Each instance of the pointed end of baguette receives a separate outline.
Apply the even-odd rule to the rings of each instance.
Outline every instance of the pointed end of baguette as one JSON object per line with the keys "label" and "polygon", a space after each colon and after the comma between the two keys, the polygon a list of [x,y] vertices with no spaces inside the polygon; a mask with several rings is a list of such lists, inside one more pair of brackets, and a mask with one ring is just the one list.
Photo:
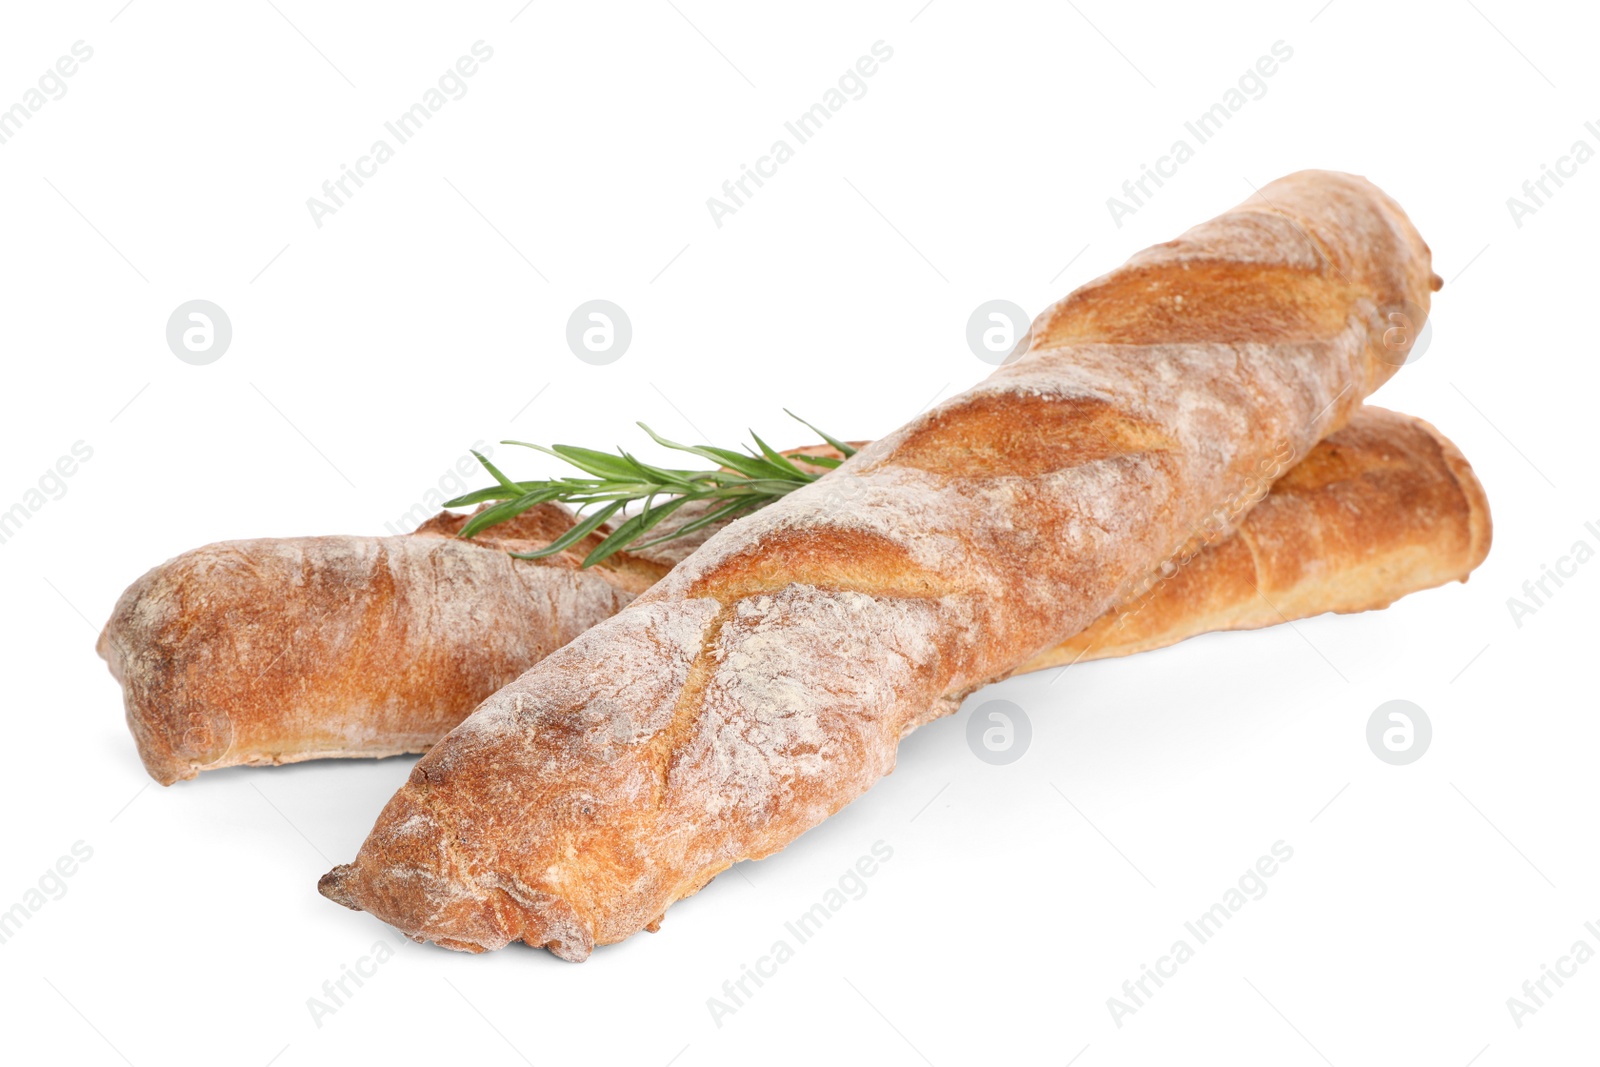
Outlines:
{"label": "pointed end of baguette", "polygon": [[429,941],[447,949],[477,953],[495,950],[517,941],[544,948],[561,959],[579,963],[588,957],[596,943],[594,929],[563,895],[540,883],[537,877],[480,876],[477,859],[445,830],[429,789],[418,787],[428,779],[413,772],[414,781],[403,787],[384,810],[354,861],[334,867],[319,879],[317,887],[321,895],[352,910],[363,911],[392,926],[414,941]]}
{"label": "pointed end of baguette", "polygon": [[346,881],[352,869],[352,865],[344,864],[335,867],[320,878],[317,885],[318,892],[325,897],[352,910],[362,910],[346,890]]}

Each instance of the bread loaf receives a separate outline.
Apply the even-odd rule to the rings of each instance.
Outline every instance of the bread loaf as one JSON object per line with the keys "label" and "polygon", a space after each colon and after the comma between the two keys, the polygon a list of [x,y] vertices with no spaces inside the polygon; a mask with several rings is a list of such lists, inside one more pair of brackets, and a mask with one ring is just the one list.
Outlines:
{"label": "bread loaf", "polygon": [[1427,248],[1397,205],[1360,177],[1307,171],[1269,184],[1259,196],[1073,293],[1037,321],[1029,350],[973,388],[866,448],[828,477],[724,528],[647,592],[500,690],[421,759],[352,862],[326,874],[318,887],[336,902],[371,912],[411,937],[476,952],[521,940],[573,960],[660,922],[667,908],[737,861],[769,855],[850,802],[893,768],[899,738],[1093,621],[1208,539],[1225,535],[1266,489],[1261,471],[1299,458],[1347,419],[1400,362],[1382,341],[1390,310],[1427,308],[1434,277]]}
{"label": "bread loaf", "polygon": [[1270,493],[1250,511],[1233,536],[1211,546],[1142,596],[1120,604],[1087,628],[1027,661],[1018,673],[1128,655],[1170,645],[1202,633],[1259,628],[1327,612],[1350,613],[1383,608],[1407,593],[1465,579],[1488,555],[1493,527],[1484,490],[1456,446],[1425,421],[1368,405],[1275,482]]}
{"label": "bread loaf", "polygon": [[410,535],[390,537],[319,537],[230,541],[193,550],[147,572],[121,596],[97,646],[123,690],[127,721],[147,771],[163,785],[194,776],[201,770],[339,756],[381,756],[426,750],[489,694],[589,627],[613,614],[669,569],[619,552],[604,568],[577,569],[587,544],[535,564],[517,561],[506,553],[540,548],[573,525],[567,509],[545,504],[468,542],[455,537],[466,518],[443,513]]}
{"label": "bread loaf", "polygon": [[[223,767],[425,751],[482,701],[571,637],[620,609],[695,544],[692,536],[640,554],[619,553],[589,572],[576,567],[594,540],[538,561],[512,561],[505,551],[531,548],[570,528],[572,516],[547,504],[465,543],[452,540],[465,517],[441,513],[407,538],[326,537],[232,542],[195,550],[151,571],[127,591],[102,636],[99,649],[124,687],[128,720],[148,772],[164,784]],[[1351,612],[1381,607],[1408,593],[1466,577],[1487,552],[1489,519],[1480,485],[1453,445],[1422,421],[1368,406],[1279,480],[1233,536],[1207,549],[1146,597],[1116,606],[1091,627],[1030,661],[1023,670],[1126,655],[1213,630],[1254,628],[1331,611]],[[820,446],[790,451],[792,457],[838,454]]]}
{"label": "bread loaf", "polygon": [[[658,546],[650,559],[622,552],[591,572],[576,568],[592,541],[540,561],[513,561],[504,553],[540,545],[573,524],[566,510],[548,504],[466,542],[449,542],[465,517],[441,513],[407,538],[322,537],[231,542],[195,550],[151,571],[128,589],[102,635],[99,650],[124,688],[128,720],[148,773],[164,784],[223,767],[425,751],[483,700],[569,638],[613,613],[661,576],[693,539]],[[1350,612],[1382,607],[1408,593],[1467,577],[1487,552],[1489,518],[1481,487],[1453,445],[1422,421],[1368,407],[1281,478],[1233,536],[1205,550],[1154,593],[1114,608],[1089,628],[1027,663],[1025,670],[1132,654],[1213,630],[1254,628],[1331,611]],[[791,450],[790,456],[833,454],[827,447]]]}

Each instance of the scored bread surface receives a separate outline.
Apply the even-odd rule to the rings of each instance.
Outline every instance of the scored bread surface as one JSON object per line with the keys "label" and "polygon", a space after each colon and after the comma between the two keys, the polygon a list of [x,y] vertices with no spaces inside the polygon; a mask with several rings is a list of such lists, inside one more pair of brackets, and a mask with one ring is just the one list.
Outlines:
{"label": "scored bread surface", "polygon": [[[375,537],[264,539],[207,546],[159,566],[130,588],[100,644],[126,689],[128,717],[148,771],[164,784],[218,768],[425,751],[487,697],[577,633],[614,613],[700,543],[692,536],[641,551],[617,553],[595,570],[577,568],[593,539],[542,560],[511,562],[504,552],[536,547],[572,528],[572,514],[547,504],[465,542],[441,543],[457,534],[466,516],[441,514],[409,536],[422,545]],[[1232,536],[1212,545],[1145,595],[1117,605],[1087,629],[1027,662],[1022,671],[1127,655],[1214,630],[1254,628],[1322,613],[1377,609],[1411,592],[1467,577],[1488,548],[1488,505],[1464,458],[1422,421],[1366,406],[1278,481]],[[789,450],[803,465],[806,456],[844,457],[825,445]]]}
{"label": "scored bread surface", "polygon": [[1327,612],[1351,613],[1382,608],[1409,592],[1465,579],[1486,558],[1491,542],[1491,517],[1482,487],[1455,445],[1425,421],[1368,405],[1283,476],[1230,537],[1206,549],[1144,594],[1117,605],[1092,625],[1029,660],[1018,673],[1161,648],[1206,632],[1260,628]]}
{"label": "scored bread surface", "polygon": [[1263,464],[1294,461],[1347,419],[1400,362],[1382,343],[1392,309],[1426,309],[1435,284],[1427,248],[1397,205],[1363,178],[1306,171],[1269,184],[1256,198],[1078,290],[1039,318],[1030,350],[982,383],[862,450],[831,475],[722,530],[619,614],[587,631],[491,697],[424,757],[382,813],[355,860],[323,876],[324,895],[390,922],[409,936],[475,952],[523,939],[573,961],[660,921],[665,910],[735,862],[771,854],[849,803],[892,769],[900,737],[1094,620],[1200,541],[1227,532],[1264,491]]}
{"label": "scored bread surface", "polygon": [[521,564],[506,551],[539,548],[572,525],[567,509],[547,504],[471,542],[454,536],[466,518],[441,514],[411,535],[387,537],[314,537],[229,541],[192,550],[146,573],[121,596],[97,646],[122,687],[128,723],[148,773],[164,784],[195,776],[199,771],[243,764],[274,764],[333,756],[381,756],[427,750],[481,699],[592,625],[612,615],[667,570],[635,559],[580,572],[570,552],[536,566]]}

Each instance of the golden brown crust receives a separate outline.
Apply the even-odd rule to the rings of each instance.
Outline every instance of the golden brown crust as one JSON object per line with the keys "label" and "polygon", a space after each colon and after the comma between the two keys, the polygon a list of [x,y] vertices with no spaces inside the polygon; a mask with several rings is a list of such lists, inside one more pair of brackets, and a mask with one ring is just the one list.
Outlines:
{"label": "golden brown crust", "polygon": [[[1343,423],[1397,366],[1382,344],[1386,311],[1403,306],[1426,311],[1433,279],[1427,248],[1396,205],[1362,178],[1309,171],[1272,183],[1250,202],[1139,256],[1042,316],[1030,350],[982,383],[863,450],[829,476],[722,530],[647,592],[497,693],[425,756],[379,818],[355,861],[327,873],[318,887],[335,901],[371,912],[415,938],[478,952],[520,939],[576,961],[659,920],[666,909],[738,860],[769,855],[856,798],[892,768],[901,736],[955,706],[963,693],[1011,672],[1143,587],[1174,554],[1227,531],[1267,489],[1262,463],[1298,457]],[[1270,299],[1232,284],[1184,288],[1185,272],[1224,271],[1243,264],[1270,274]],[[1083,417],[1113,444],[1078,464],[1058,444],[1072,420]],[[1165,283],[1186,299],[1158,307]],[[1122,294],[1090,313],[1096,291]]]}
{"label": "golden brown crust", "polygon": [[469,542],[454,536],[467,517],[441,514],[410,535],[391,537],[324,537],[229,541],[188,552],[146,573],[122,594],[97,648],[123,687],[127,720],[149,774],[166,785],[201,771],[244,764],[274,764],[334,756],[380,756],[425,751],[484,697],[584,630],[612,614],[665,573],[666,567],[618,554],[605,569],[577,570],[588,543],[537,563],[513,560],[506,552],[538,549],[573,524],[567,509],[546,504]]}
{"label": "golden brown crust", "polygon": [[1466,579],[1489,552],[1491,520],[1481,485],[1455,446],[1424,421],[1368,405],[1275,483],[1269,495],[1252,510],[1233,537],[1208,549],[1136,600],[1118,605],[1088,628],[1029,660],[1018,673],[1160,648],[1205,632],[1259,628],[1328,611],[1347,613],[1383,608],[1408,592]]}
{"label": "golden brown crust", "polygon": [[[424,569],[401,595],[390,568],[351,567],[353,547],[389,539],[313,538],[229,545],[225,553],[279,561],[297,553],[303,581],[263,594],[261,567],[197,570],[198,559],[221,554],[218,546],[186,554],[143,578],[102,639],[103,655],[115,639],[125,653],[111,660],[115,675],[133,658],[153,665],[127,691],[130,721],[149,772],[164,784],[218,767],[425,751],[484,699],[543,657],[555,635],[574,632],[659,579],[668,566],[622,553],[598,576],[619,594],[609,599],[567,598],[560,586],[601,588],[576,565],[597,539],[593,538],[540,564],[548,598],[534,606],[514,597],[481,597],[469,614],[451,610],[461,591],[443,570]],[[1024,664],[1023,671],[1131,654],[1213,630],[1252,628],[1321,613],[1381,607],[1403,595],[1466,576],[1488,552],[1489,519],[1481,487],[1457,449],[1423,421],[1368,407],[1315,449],[1249,514],[1235,536],[1209,548],[1142,602],[1116,608],[1086,630]],[[569,512],[549,504],[482,535],[475,542],[497,551],[538,548],[571,528]],[[425,634],[430,656],[448,669],[379,670],[368,654],[348,652],[386,644],[397,627],[412,641]],[[184,616],[179,630],[132,620],[153,615],[144,602],[183,586]],[[412,536],[454,538],[468,517],[441,512]],[[272,648],[276,642],[297,652],[265,666],[233,653],[236,646]],[[825,445],[787,451],[802,463],[806,456],[843,457]],[[580,606],[577,618],[554,620],[556,604]],[[1296,564],[1309,551],[1313,565]]]}

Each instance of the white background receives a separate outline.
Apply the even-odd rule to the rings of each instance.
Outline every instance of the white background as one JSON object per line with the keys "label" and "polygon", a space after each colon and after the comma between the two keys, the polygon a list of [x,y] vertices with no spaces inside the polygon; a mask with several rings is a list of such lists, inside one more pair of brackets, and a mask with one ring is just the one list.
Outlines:
{"label": "white background", "polygon": [[[1506,604],[1600,520],[1593,465],[1595,234],[1600,161],[1588,163],[1519,228],[1505,202],[1600,120],[1591,10],[1529,3],[972,4],[551,3],[333,5],[101,0],[7,8],[0,33],[0,106],[10,106],[79,39],[94,56],[0,151],[4,373],[0,511],[17,502],[80,439],[94,454],[0,551],[7,700],[0,910],[13,905],[79,840],[94,854],[0,951],[0,1034],[11,1062],[296,1064],[368,1061],[712,1063],[1513,1064],[1592,1058],[1600,962],[1589,963],[1519,1029],[1505,1003],[1600,920],[1593,664],[1600,562],[1589,563],[1518,628]],[[408,943],[319,1027],[306,1003],[389,931],[316,895],[317,875],[351,856],[411,759],[223,771],[165,790],[145,779],[93,639],[120,591],[145,569],[191,546],[239,536],[382,532],[479,438],[638,446],[640,418],[670,436],[732,444],[750,425],[782,446],[808,441],[784,405],[842,436],[877,436],[987,373],[963,341],[967,315],[993,297],[1036,311],[1081,283],[1305,166],[1365,173],[1407,207],[1443,275],[1430,350],[1375,399],[1438,424],[1472,459],[1494,506],[1495,548],[1471,583],[1414,595],[1388,611],[1195,640],[1173,650],[1006,683],[905,742],[897,774],[779,856],[729,872],[646,934],[574,966],[520,946],[479,958]],[[495,54],[413,141],[318,229],[305,205],[480,38]],[[1105,203],[1281,39],[1294,57],[1151,201],[1116,227]],[[704,204],[881,39],[894,58],[721,229]],[[1227,927],[1119,1029],[1106,1005],[1279,839],[1295,854]],[[851,904],[719,1028],[706,1005],[879,839],[894,853]],[[628,310],[635,341],[619,362],[587,366],[565,348],[567,315],[597,296]],[[1436,736],[1419,763],[1392,768],[1366,749],[1367,716],[1394,697],[1425,707]],[[999,695],[1027,709],[1032,747],[1010,767],[980,763],[963,738],[972,708]],[[227,309],[235,339],[214,365],[180,363],[163,338],[171,310],[198,297]],[[532,453],[507,458],[514,476],[553,471]]]}

